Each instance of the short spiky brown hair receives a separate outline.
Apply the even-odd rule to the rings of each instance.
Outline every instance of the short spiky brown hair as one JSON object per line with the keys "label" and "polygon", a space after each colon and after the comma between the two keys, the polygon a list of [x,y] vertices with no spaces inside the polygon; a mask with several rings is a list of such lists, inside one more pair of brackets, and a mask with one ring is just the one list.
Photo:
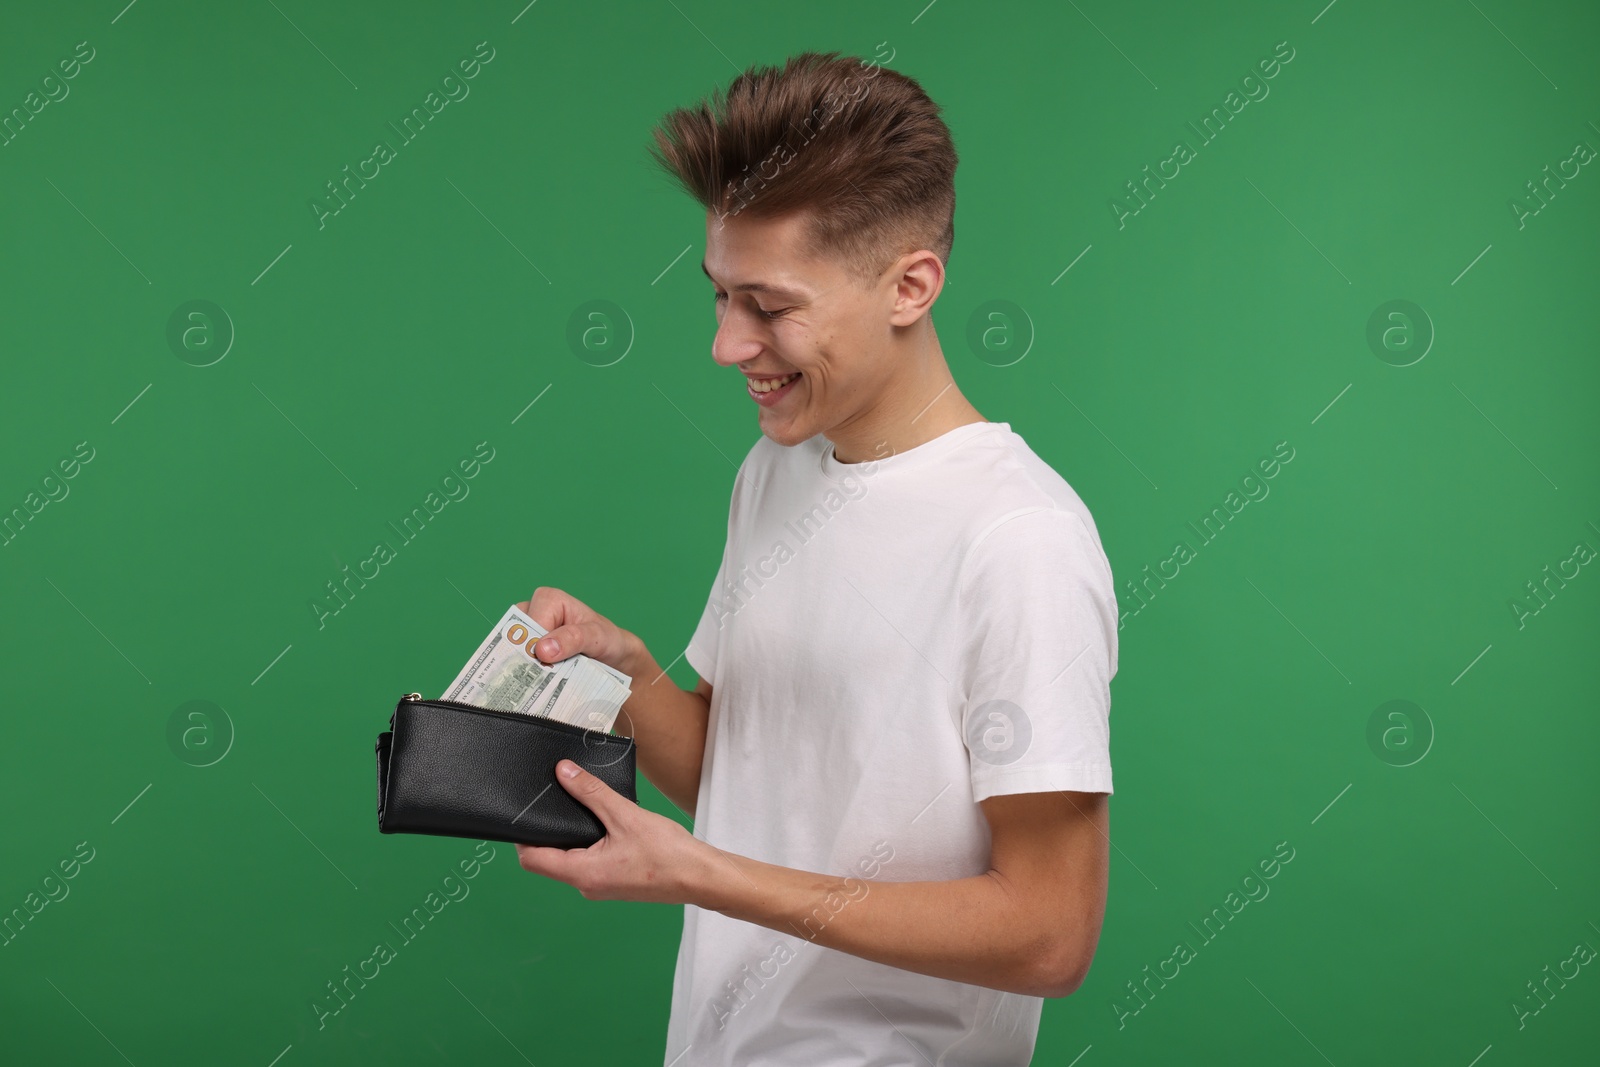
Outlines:
{"label": "short spiky brown hair", "polygon": [[805,214],[808,253],[835,259],[863,283],[871,281],[901,254],[926,247],[947,263],[954,236],[954,173],[959,159],[939,108],[913,78],[837,52],[806,52],[790,57],[782,68],[753,66],[698,105],[671,110],[653,131],[652,157],[686,192],[719,218],[740,214],[767,219]]}

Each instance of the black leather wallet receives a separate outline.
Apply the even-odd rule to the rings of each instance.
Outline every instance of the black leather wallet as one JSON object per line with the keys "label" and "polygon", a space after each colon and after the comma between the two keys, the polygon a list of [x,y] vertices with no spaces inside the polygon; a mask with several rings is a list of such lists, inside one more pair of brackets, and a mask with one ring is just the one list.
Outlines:
{"label": "black leather wallet", "polygon": [[390,720],[390,730],[377,735],[378,828],[384,833],[413,833],[570,848],[591,846],[606,834],[602,822],[555,779],[555,766],[561,758],[570,759],[636,804],[636,768],[634,740],[541,717],[493,710],[453,701],[421,699],[417,693],[401,697]]}

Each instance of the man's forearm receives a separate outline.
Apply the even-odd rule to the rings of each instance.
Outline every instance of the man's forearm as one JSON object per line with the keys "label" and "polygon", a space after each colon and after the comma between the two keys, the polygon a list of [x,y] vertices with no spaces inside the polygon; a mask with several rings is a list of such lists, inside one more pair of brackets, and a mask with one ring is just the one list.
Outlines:
{"label": "man's forearm", "polygon": [[1000,872],[943,881],[888,882],[799,871],[720,851],[697,878],[693,893],[699,906],[880,963],[941,978],[1036,996],[1064,996],[1075,990],[1086,969],[1084,930],[1056,930],[1027,910]]}
{"label": "man's forearm", "polygon": [[635,739],[638,767],[648,780],[676,806],[693,818],[698,792],[709,714],[707,700],[698,693],[682,689],[667,676],[638,636],[629,634],[631,650],[625,666],[618,666],[632,677],[631,695],[624,703],[613,727],[618,734]]}

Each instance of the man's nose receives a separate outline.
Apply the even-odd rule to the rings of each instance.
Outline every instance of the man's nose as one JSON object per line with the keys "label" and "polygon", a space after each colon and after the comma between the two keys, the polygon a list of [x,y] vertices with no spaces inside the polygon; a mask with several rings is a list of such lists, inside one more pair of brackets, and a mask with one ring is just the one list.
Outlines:
{"label": "man's nose", "polygon": [[713,360],[721,366],[730,366],[746,362],[760,354],[761,344],[743,315],[730,308],[725,310],[713,339],[712,350]]}

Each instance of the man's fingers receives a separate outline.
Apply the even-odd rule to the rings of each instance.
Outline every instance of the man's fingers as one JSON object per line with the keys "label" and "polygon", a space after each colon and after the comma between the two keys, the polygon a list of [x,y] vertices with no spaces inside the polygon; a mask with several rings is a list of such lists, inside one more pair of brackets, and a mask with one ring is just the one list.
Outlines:
{"label": "man's fingers", "polygon": [[552,629],[534,645],[535,655],[544,663],[554,663],[581,652],[596,658],[604,629],[596,622],[570,622]]}
{"label": "man's fingers", "polygon": [[550,587],[538,587],[528,601],[518,605],[521,610],[547,631],[553,631],[569,621],[576,613],[573,609],[577,603],[562,590]]}
{"label": "man's fingers", "polygon": [[519,864],[527,871],[570,883],[575,874],[572,868],[574,857],[570,856],[568,850],[547,846],[536,846],[519,843],[515,845],[519,858]]}
{"label": "man's fingers", "polygon": [[536,623],[548,633],[536,643],[534,650],[537,657],[545,663],[554,663],[581,652],[600,659],[609,648],[607,624],[589,608],[562,590],[548,587],[539,587],[525,606],[518,605]]}
{"label": "man's fingers", "polygon": [[581,650],[582,641],[576,627],[566,626],[551,631],[534,645],[534,651],[537,658],[547,664],[554,663],[567,658]]}
{"label": "man's fingers", "polygon": [[563,759],[557,763],[556,778],[565,789],[594,813],[609,833],[612,828],[613,813],[617,811],[616,803],[625,800],[598,777],[580,767],[574,761]]}

